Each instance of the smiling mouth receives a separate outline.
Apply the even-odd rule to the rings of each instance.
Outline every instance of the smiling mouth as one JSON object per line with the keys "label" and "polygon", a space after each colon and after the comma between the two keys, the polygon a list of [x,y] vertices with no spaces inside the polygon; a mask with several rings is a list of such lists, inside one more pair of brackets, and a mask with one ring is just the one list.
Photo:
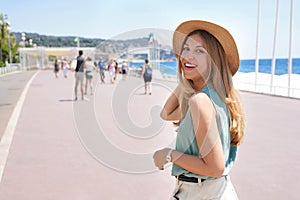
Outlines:
{"label": "smiling mouth", "polygon": [[197,67],[197,66],[192,64],[186,63],[184,64],[185,68],[192,69]]}

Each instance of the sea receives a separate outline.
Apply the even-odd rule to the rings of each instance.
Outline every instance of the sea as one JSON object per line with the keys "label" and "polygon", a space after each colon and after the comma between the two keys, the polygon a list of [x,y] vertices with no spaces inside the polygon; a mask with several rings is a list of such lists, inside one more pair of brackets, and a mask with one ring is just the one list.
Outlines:
{"label": "sea", "polygon": [[[177,70],[176,68],[177,63],[176,61],[173,61],[169,62],[160,62],[160,71],[163,73],[172,75],[176,75]],[[283,59],[276,59],[275,70],[275,75],[281,75],[288,74],[288,59],[287,59],[281,58]],[[255,59],[240,60],[240,66],[238,72],[248,73],[253,72],[255,72]],[[259,70],[257,70],[261,73],[271,74],[272,60],[273,59],[259,59]],[[300,58],[293,58],[292,61],[292,73],[295,74],[300,74]],[[144,64],[140,62],[133,62],[129,64],[131,68],[140,67]]]}

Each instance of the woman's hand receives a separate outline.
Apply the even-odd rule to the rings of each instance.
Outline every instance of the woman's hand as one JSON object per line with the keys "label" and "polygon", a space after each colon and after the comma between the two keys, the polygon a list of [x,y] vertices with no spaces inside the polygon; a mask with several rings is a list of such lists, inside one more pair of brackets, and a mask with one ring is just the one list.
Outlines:
{"label": "woman's hand", "polygon": [[170,149],[169,148],[165,148],[160,150],[159,150],[155,152],[153,156],[154,162],[156,166],[159,170],[164,170],[164,166],[167,162],[166,157]]}

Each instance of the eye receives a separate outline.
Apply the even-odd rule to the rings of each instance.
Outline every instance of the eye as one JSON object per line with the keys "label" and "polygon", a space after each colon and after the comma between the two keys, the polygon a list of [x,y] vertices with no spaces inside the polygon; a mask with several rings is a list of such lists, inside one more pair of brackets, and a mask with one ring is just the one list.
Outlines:
{"label": "eye", "polygon": [[205,53],[205,51],[201,48],[197,49],[194,51],[199,54]]}
{"label": "eye", "polygon": [[183,47],[182,51],[189,51],[190,49],[190,48],[186,46],[184,47]]}

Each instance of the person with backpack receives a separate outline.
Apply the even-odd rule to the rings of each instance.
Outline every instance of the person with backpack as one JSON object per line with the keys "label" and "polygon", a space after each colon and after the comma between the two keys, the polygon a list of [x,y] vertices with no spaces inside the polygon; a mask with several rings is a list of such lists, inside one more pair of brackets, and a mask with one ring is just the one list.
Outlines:
{"label": "person with backpack", "polygon": [[145,93],[146,95],[148,91],[150,96],[152,93],[151,80],[152,82],[152,66],[153,65],[149,64],[149,60],[147,59],[145,59],[145,62],[143,66],[142,67],[142,77],[144,78],[145,88]]}
{"label": "person with backpack", "polygon": [[105,83],[105,64],[101,56],[99,59],[98,65],[100,72],[101,83]]}

